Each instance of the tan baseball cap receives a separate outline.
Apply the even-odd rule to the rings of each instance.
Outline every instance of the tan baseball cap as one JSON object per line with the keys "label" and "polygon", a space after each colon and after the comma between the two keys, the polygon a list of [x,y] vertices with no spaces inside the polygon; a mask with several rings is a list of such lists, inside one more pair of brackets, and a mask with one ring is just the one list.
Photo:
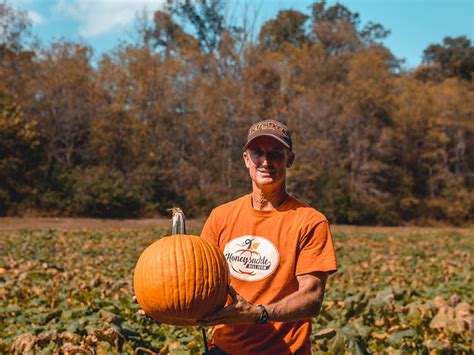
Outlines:
{"label": "tan baseball cap", "polygon": [[247,141],[242,150],[246,150],[249,144],[256,138],[262,136],[270,136],[276,139],[282,143],[286,147],[292,152],[292,145],[291,134],[287,126],[280,122],[275,120],[270,119],[266,120],[260,121],[252,125],[249,129],[247,137]]}

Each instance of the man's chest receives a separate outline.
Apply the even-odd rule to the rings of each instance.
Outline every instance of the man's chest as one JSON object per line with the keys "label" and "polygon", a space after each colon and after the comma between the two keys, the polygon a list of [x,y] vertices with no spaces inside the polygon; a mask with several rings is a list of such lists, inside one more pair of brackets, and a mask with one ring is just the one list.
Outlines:
{"label": "man's chest", "polygon": [[231,223],[221,231],[219,238],[219,246],[222,251],[228,263],[231,275],[236,278],[243,281],[256,281],[263,280],[271,276],[280,269],[293,269],[297,257],[299,234],[297,228],[291,224],[286,223],[280,219],[254,220],[247,219],[246,223]]}

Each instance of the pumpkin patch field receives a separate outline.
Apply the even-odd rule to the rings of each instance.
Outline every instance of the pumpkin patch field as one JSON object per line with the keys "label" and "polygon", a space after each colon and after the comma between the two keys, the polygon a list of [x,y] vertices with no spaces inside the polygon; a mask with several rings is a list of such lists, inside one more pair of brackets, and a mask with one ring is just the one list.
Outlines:
{"label": "pumpkin patch field", "polygon": [[[180,327],[155,323],[139,314],[139,307],[133,300],[133,275],[135,265],[141,252],[155,240],[170,232],[166,229],[145,229],[109,231],[61,231],[54,229],[31,229],[0,231],[0,353],[75,354],[136,353],[200,354],[203,350],[202,332],[196,327]],[[314,353],[465,353],[473,353],[474,321],[473,311],[474,283],[474,234],[472,229],[439,229],[355,228],[334,226],[333,231],[340,270],[329,278],[322,313],[313,322],[312,342]],[[199,235],[199,228],[188,232]]]}

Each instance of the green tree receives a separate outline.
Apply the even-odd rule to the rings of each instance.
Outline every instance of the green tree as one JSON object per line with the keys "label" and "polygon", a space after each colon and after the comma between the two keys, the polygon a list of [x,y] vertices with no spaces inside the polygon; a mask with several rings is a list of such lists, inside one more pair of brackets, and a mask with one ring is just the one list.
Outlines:
{"label": "green tree", "polygon": [[26,92],[27,84],[35,71],[34,59],[35,55],[34,51],[28,48],[31,40],[31,22],[27,16],[26,12],[13,9],[6,1],[1,1],[0,7],[0,92],[8,96],[17,98],[20,102],[24,99],[27,100],[28,93]]}
{"label": "green tree", "polygon": [[374,23],[370,22],[361,29],[359,28],[360,24],[360,17],[358,13],[350,11],[345,5],[338,3],[331,6],[327,6],[326,1],[322,0],[314,3],[311,8],[312,12],[311,17],[313,29],[312,41],[322,44],[329,54],[337,54],[356,51],[362,48],[377,45],[389,34],[389,31],[385,30],[381,24]]}
{"label": "green tree", "polygon": [[201,49],[206,53],[212,53],[220,48],[222,40],[222,36],[226,28],[223,12],[224,8],[224,2],[220,0],[200,0],[196,1],[186,0],[167,0],[167,8],[169,12],[175,14],[192,25],[196,36],[199,42]]}
{"label": "green tree", "polygon": [[46,166],[49,172],[55,163],[61,168],[69,168],[83,159],[83,154],[91,120],[95,115],[96,99],[96,92],[90,58],[91,53],[89,48],[80,44],[64,42],[52,43],[49,49],[43,51],[41,59],[38,64],[38,71],[28,87],[32,98],[27,107],[28,112],[37,118],[40,131],[45,140]]}
{"label": "green tree", "polygon": [[301,12],[294,10],[285,10],[283,11],[279,11],[276,18],[268,21],[261,28],[259,35],[259,41],[262,47],[275,51],[280,50],[284,44],[288,44],[298,48],[308,41],[305,29],[305,23],[309,17]]}
{"label": "green tree", "polygon": [[164,59],[167,60],[172,56],[178,56],[187,57],[195,53],[199,52],[199,42],[191,35],[185,33],[182,27],[175,22],[171,13],[164,11],[156,11],[154,14],[152,26],[146,26],[141,29],[145,47],[151,47],[160,52],[164,53]]}
{"label": "green tree", "polygon": [[423,66],[419,69],[417,74],[419,78],[426,79],[442,80],[446,78],[457,77],[471,82],[474,71],[474,48],[468,38],[464,36],[460,36],[455,38],[449,37],[444,38],[442,44],[433,44],[427,47],[423,53]]}
{"label": "green tree", "polygon": [[38,134],[35,129],[35,123],[25,119],[24,113],[17,101],[0,93],[0,215],[4,215],[11,209],[15,210],[26,197],[33,192],[34,180],[34,173],[39,161],[38,148],[40,143]]}

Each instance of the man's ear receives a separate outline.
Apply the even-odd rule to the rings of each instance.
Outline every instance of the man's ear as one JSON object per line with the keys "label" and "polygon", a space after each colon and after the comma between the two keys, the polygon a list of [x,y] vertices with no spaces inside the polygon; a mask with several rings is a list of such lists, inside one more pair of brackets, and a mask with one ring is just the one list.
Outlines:
{"label": "man's ear", "polygon": [[286,166],[287,168],[291,168],[291,167],[293,164],[295,157],[294,153],[290,151],[289,151],[287,159]]}
{"label": "man's ear", "polygon": [[248,151],[244,151],[243,154],[243,158],[246,168],[249,169],[250,167],[250,161],[249,163],[250,158],[248,153],[246,152]]}

